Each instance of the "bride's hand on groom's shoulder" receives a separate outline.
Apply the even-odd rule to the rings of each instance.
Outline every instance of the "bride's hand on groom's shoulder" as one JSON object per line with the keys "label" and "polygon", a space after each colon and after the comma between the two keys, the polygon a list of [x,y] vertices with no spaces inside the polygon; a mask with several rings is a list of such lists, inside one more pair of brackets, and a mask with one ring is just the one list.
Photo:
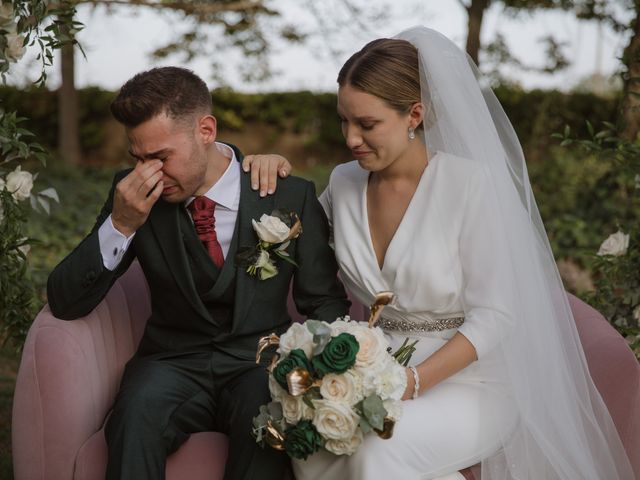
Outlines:
{"label": "bride's hand on groom's shoulder", "polygon": [[243,171],[251,173],[251,185],[254,190],[260,190],[260,196],[264,197],[265,195],[274,193],[277,187],[277,177],[286,178],[290,173],[292,169],[291,163],[285,157],[275,154],[258,154],[256,155],[249,155],[245,156],[242,162]]}

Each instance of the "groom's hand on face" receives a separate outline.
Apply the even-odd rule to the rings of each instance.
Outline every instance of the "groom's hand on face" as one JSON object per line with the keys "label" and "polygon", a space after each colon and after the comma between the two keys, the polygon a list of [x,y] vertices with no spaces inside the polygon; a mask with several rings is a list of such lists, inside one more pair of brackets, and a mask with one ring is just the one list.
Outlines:
{"label": "groom's hand on face", "polygon": [[114,196],[112,214],[112,224],[119,232],[128,237],[144,224],[152,207],[161,195],[163,190],[162,171],[163,161],[155,160],[138,161],[134,169],[116,185]]}

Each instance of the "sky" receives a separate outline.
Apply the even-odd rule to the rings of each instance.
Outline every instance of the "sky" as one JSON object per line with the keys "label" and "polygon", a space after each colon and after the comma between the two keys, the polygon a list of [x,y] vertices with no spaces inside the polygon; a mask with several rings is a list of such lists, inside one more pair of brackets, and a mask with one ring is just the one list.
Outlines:
{"label": "sky", "polygon": [[[301,46],[274,40],[270,62],[275,75],[264,83],[246,83],[235,71],[233,66],[242,61],[242,57],[233,51],[215,52],[215,59],[224,65],[226,83],[234,89],[247,92],[300,90],[335,91],[335,78],[340,67],[349,55],[374,38],[392,36],[409,27],[421,24],[439,30],[463,49],[466,37],[466,14],[457,0],[354,0],[384,11],[384,21],[362,25],[356,22],[338,33],[327,37],[317,34],[305,45]],[[78,37],[86,53],[86,59],[78,54],[76,64],[76,82],[79,87],[91,85],[115,90],[136,73],[154,66],[174,64],[191,68],[213,87],[219,86],[212,78],[209,58],[198,58],[190,62],[175,57],[158,61],[149,55],[164,39],[187,26],[179,17],[163,15],[139,8],[137,15],[129,8],[113,8],[110,14],[104,7],[92,8],[83,5],[79,10],[79,20],[86,26]],[[528,64],[541,65],[545,62],[544,48],[538,39],[550,34],[565,43],[565,54],[574,61],[569,68],[553,75],[544,75],[504,68],[503,73],[526,88],[547,88],[570,89],[584,78],[594,73],[613,74],[618,67],[620,55],[629,38],[615,33],[606,27],[599,30],[595,22],[579,22],[570,15],[559,12],[545,12],[514,19],[504,13],[501,7],[494,4],[485,16],[482,33],[483,41],[493,40],[498,32],[505,37],[513,55]],[[308,31],[318,32],[317,19],[309,13],[310,0],[273,0],[282,14],[282,21],[294,24]],[[36,79],[38,75],[35,49],[31,49],[18,64],[9,79],[10,83],[24,85]],[[49,69],[48,85],[54,89],[58,83],[57,70]],[[322,4],[335,7],[340,1],[325,0]],[[323,18],[332,21],[326,10]]]}

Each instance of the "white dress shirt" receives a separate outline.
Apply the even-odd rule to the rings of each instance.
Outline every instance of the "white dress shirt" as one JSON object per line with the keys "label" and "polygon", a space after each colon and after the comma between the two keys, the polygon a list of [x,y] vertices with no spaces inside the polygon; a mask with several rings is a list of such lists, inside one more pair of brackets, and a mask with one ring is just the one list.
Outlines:
{"label": "white dress shirt", "polygon": [[[216,203],[214,214],[215,218],[215,230],[224,255],[226,258],[232,240],[240,201],[240,164],[237,160],[233,149],[223,143],[215,142],[216,146],[221,153],[230,160],[229,166],[221,177],[204,195]],[[98,232],[100,249],[104,267],[112,271],[118,266],[136,233],[126,237],[113,226],[111,214],[100,227]],[[191,197],[184,203],[185,207],[191,203],[195,197]]]}

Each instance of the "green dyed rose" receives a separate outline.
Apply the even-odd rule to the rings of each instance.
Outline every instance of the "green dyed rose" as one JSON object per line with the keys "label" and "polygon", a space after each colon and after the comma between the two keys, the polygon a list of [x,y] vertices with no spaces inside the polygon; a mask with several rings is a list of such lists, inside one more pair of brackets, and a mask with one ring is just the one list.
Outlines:
{"label": "green dyed rose", "polygon": [[318,451],[323,446],[323,442],[322,438],[310,420],[303,420],[296,425],[291,427],[286,430],[284,444],[285,451],[290,457],[298,459],[306,460],[308,456]]}
{"label": "green dyed rose", "polygon": [[343,373],[354,365],[359,348],[359,345],[354,335],[347,333],[342,333],[337,336],[332,338],[321,353],[312,359],[312,364],[317,375],[321,377],[329,373]]}
{"label": "green dyed rose", "polygon": [[287,374],[296,368],[303,368],[311,372],[311,365],[306,355],[302,349],[295,349],[290,352],[288,356],[280,361],[275,367],[272,372],[274,378],[288,393]]}

